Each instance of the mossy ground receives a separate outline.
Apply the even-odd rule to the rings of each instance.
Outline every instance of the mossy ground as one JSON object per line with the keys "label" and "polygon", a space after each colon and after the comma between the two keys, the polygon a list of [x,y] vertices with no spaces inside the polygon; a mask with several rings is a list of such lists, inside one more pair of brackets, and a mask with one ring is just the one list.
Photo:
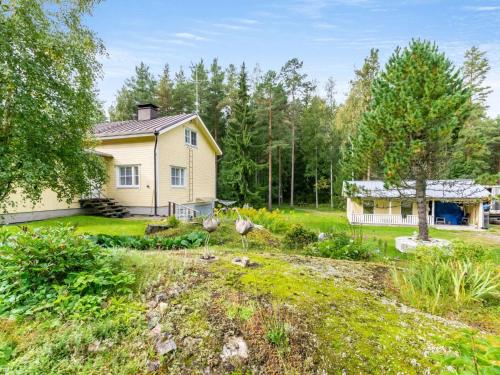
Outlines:
{"label": "mossy ground", "polygon": [[[199,373],[209,368],[214,373],[231,373],[302,374],[319,372],[380,374],[395,373],[417,374],[426,372],[439,373],[438,365],[433,358],[433,353],[447,350],[443,342],[460,333],[461,326],[391,303],[386,293],[383,282],[386,272],[385,265],[310,258],[301,256],[252,251],[245,253],[238,247],[216,247],[212,248],[217,260],[209,262],[200,259],[202,250],[170,252],[148,252],[126,251],[124,266],[134,270],[138,278],[135,294],[117,305],[116,313],[91,321],[61,321],[53,317],[15,321],[0,320],[0,366],[4,365],[7,373],[25,374],[48,373],[82,374],[101,373],[133,374],[146,372],[147,362],[158,359],[147,323],[147,305],[159,292],[167,295],[167,307],[160,320],[163,331],[172,334],[178,349],[161,358],[160,373],[178,374]],[[220,356],[224,342],[231,336],[242,336],[249,346],[249,359],[223,362]],[[287,345],[283,348],[276,347],[265,337],[271,323],[281,321],[289,328]],[[232,264],[233,257],[246,255],[258,265],[246,268]],[[99,342],[99,350],[92,350],[92,345]]]}
{"label": "mossy ground", "polygon": [[[78,320],[65,320],[52,316],[41,316],[17,321],[0,319],[0,372],[20,374],[138,374],[146,372],[148,361],[160,360],[159,373],[178,374],[201,373],[210,369],[212,373],[247,374],[251,373],[286,374],[330,373],[403,374],[441,373],[442,369],[433,354],[449,350],[449,343],[462,335],[463,329],[471,325],[479,329],[478,335],[491,341],[493,346],[499,348],[499,306],[476,306],[451,312],[444,317],[458,322],[432,316],[397,303],[397,293],[391,290],[389,274],[391,255],[368,263],[307,257],[286,252],[279,246],[280,237],[265,230],[255,231],[249,236],[251,249],[246,253],[241,250],[241,238],[234,230],[232,221],[226,218],[211,238],[211,249],[217,260],[209,262],[200,259],[203,249],[169,252],[143,252],[124,250],[123,266],[136,274],[137,280],[133,295],[103,305],[103,315],[93,319],[83,316]],[[52,225],[61,222],[76,225],[78,233],[143,234],[147,221],[78,217],[29,224],[33,226]],[[168,295],[167,306],[160,320],[163,331],[171,334],[177,345],[177,350],[158,359],[148,325],[148,304],[159,292]],[[343,223],[341,213],[298,211],[287,214],[290,223],[299,222],[318,231],[331,229]],[[249,346],[249,357],[245,360],[221,361],[221,350],[229,336],[242,336]],[[405,234],[413,228],[379,228],[364,228],[364,234],[392,238],[397,234]],[[181,235],[201,228],[199,224],[182,224],[161,234],[168,236]],[[286,327],[286,339],[278,346],[269,340],[268,333],[275,326]],[[231,262],[235,256],[249,256],[255,267],[243,268]],[[460,235],[467,241],[488,242],[483,232]]]}

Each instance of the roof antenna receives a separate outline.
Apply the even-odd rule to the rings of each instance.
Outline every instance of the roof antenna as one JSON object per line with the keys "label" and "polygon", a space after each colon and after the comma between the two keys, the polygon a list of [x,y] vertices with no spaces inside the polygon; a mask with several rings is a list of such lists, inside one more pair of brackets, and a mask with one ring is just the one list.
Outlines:
{"label": "roof antenna", "polygon": [[198,67],[199,66],[195,65],[195,96],[196,94],[195,103],[195,113],[198,114],[199,114],[199,100],[198,81]]}

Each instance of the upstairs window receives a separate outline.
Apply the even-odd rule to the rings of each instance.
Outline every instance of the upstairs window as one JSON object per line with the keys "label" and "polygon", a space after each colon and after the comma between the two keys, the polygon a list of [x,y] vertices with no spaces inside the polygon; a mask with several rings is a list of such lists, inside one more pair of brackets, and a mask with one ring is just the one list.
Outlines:
{"label": "upstairs window", "polygon": [[117,187],[139,187],[139,166],[135,165],[129,165],[125,166],[117,166]]}
{"label": "upstairs window", "polygon": [[171,186],[176,187],[184,187],[185,185],[185,168],[175,167],[171,167]]}
{"label": "upstairs window", "polygon": [[185,143],[188,145],[193,146],[197,146],[197,133],[194,131],[188,128],[185,128]]}

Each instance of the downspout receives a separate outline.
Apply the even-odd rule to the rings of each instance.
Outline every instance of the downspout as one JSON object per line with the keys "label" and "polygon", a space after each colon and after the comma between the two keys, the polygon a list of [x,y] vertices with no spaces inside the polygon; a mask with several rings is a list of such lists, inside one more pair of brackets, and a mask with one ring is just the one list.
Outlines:
{"label": "downspout", "polygon": [[154,136],[155,134],[154,155],[154,216],[158,216],[158,194],[157,187],[158,189],[157,174],[157,148],[159,131],[155,131]]}

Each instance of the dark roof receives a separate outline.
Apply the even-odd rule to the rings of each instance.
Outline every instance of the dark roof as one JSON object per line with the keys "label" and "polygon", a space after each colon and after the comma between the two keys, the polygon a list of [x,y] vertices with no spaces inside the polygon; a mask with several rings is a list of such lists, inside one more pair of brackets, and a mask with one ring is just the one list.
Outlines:
{"label": "dark roof", "polygon": [[190,118],[197,115],[193,114],[179,114],[181,115],[159,117],[149,120],[144,120],[140,121],[136,120],[132,120],[113,122],[106,122],[98,124],[94,127],[94,134],[97,138],[106,137],[111,137],[133,135],[142,135],[153,134],[185,121]]}
{"label": "dark roof", "polygon": [[[491,194],[482,186],[474,183],[474,181],[465,179],[459,180],[427,180],[427,190],[426,192],[427,198],[438,199],[481,199],[488,198]],[[415,198],[415,181],[406,181],[407,188],[385,188],[383,181],[373,180],[371,181],[345,181],[343,191],[344,195],[360,198]]]}

